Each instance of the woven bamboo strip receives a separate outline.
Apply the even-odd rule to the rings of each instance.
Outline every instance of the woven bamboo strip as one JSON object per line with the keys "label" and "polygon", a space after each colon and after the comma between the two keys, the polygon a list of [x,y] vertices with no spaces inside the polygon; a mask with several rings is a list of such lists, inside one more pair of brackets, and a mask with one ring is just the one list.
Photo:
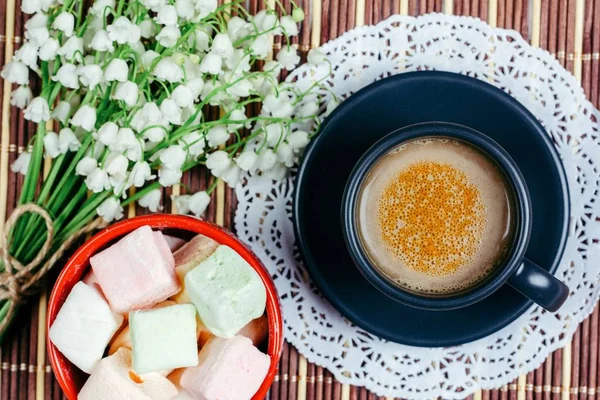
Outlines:
{"label": "woven bamboo strip", "polygon": [[568,343],[563,349],[562,370],[561,400],[569,400],[570,394],[571,380],[572,354],[572,344]]}
{"label": "woven bamboo strip", "polygon": [[488,24],[492,27],[497,27],[498,15],[497,16],[498,10],[498,5],[497,0],[489,0],[488,13]]}
{"label": "woven bamboo strip", "polygon": [[[10,139],[10,117],[11,113],[10,96],[12,84],[5,80],[3,86],[1,127],[0,154],[0,231],[4,230],[4,224],[6,217],[7,200],[6,196],[7,192],[8,170],[8,147]],[[6,15],[5,30],[5,63],[11,62],[14,50],[15,6],[15,0],[6,0],[6,4],[5,11]]]}

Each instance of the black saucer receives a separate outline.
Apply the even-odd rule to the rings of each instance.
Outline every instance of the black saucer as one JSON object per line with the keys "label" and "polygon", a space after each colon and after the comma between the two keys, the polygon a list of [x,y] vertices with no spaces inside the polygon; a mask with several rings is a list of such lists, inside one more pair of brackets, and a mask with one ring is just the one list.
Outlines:
{"label": "black saucer", "polygon": [[420,122],[440,121],[453,122],[471,127],[491,137],[506,149],[519,166],[529,188],[533,211],[533,228],[526,257],[552,272],[556,271],[566,243],[569,213],[569,203],[565,172],[553,144],[540,124],[522,105],[499,89],[477,79],[445,72],[413,72],[386,78],[361,90],[342,103],[328,118],[306,152],[296,179],[294,198],[294,225],[297,242],[307,268],[321,291],[340,312],[357,325],[382,338],[409,345],[435,347],[461,344],[489,335],[513,321],[531,305],[530,301],[507,285],[480,302],[468,307],[451,311],[425,311],[405,306],[383,295],[362,276],[351,260],[342,237],[340,213],[342,193],[351,170],[362,154],[379,139],[395,129]]}

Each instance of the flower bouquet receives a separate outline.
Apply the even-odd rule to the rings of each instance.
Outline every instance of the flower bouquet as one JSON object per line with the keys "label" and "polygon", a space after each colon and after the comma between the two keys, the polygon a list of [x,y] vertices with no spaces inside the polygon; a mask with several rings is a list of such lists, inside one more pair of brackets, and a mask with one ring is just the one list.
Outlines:
{"label": "flower bouquet", "polygon": [[[97,215],[107,222],[123,217],[123,207],[133,202],[156,212],[160,207],[162,188],[178,184],[183,172],[204,164],[217,179],[207,190],[173,198],[179,211],[200,216],[206,209],[218,178],[232,186],[238,185],[242,171],[264,174],[275,179],[282,178],[295,162],[320,122],[318,114],[325,100],[314,94],[322,84],[322,79],[305,91],[279,79],[281,71],[294,69],[301,60],[296,49],[290,45],[290,38],[298,33],[297,23],[305,17],[303,11],[294,5],[291,16],[281,6],[249,15],[238,0],[218,6],[217,0],[97,0],[88,7],[83,0],[22,0],[22,11],[33,15],[25,24],[25,41],[1,73],[2,78],[19,85],[12,93],[11,104],[24,109],[24,117],[38,125],[29,145],[12,166],[12,170],[26,175],[18,204],[29,207],[11,221],[1,267],[0,288],[0,335],[4,334],[25,291],[35,287],[35,283],[74,239],[90,228]],[[274,36],[282,35],[284,45],[274,61],[270,56]],[[328,63],[320,50],[311,50],[307,61],[313,64]],[[29,85],[31,70],[41,81],[41,90],[35,97]],[[38,187],[44,158],[51,160],[46,177]],[[211,120],[208,116],[210,107],[218,107],[220,118]],[[250,109],[260,110],[255,116]]]}

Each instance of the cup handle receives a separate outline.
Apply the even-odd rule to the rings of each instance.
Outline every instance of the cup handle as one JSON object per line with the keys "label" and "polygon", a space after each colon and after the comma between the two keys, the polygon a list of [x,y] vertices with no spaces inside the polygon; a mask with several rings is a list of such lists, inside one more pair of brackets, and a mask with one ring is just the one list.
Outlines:
{"label": "cup handle", "polygon": [[512,287],[548,311],[555,312],[560,308],[567,298],[569,294],[569,289],[566,285],[551,274],[531,261],[524,259],[520,265],[509,279],[508,282]]}

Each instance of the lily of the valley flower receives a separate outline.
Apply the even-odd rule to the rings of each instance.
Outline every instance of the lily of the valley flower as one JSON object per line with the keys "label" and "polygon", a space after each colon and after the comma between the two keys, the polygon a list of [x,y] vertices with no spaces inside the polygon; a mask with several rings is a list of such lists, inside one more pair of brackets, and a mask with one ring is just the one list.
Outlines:
{"label": "lily of the valley flower", "polygon": [[85,178],[85,183],[88,189],[95,193],[99,193],[103,191],[108,190],[111,188],[109,177],[107,172],[103,168],[97,167]]}
{"label": "lily of the valley flower", "polygon": [[102,125],[94,135],[94,138],[98,140],[106,146],[111,146],[116,140],[119,128],[117,124],[111,121],[108,121]]}
{"label": "lily of the valley flower", "polygon": [[164,167],[168,168],[177,169],[181,169],[186,159],[186,153],[181,146],[177,145],[171,145],[160,154],[160,159]]}
{"label": "lily of the valley flower", "polygon": [[178,27],[174,26],[164,26],[161,30],[156,37],[160,45],[168,48],[174,46],[177,42],[181,36],[181,33]]}
{"label": "lily of the valley flower", "polygon": [[78,150],[81,146],[81,144],[74,132],[69,128],[64,128],[59,131],[58,138],[58,149],[61,154],[65,154],[69,151],[74,152]]}
{"label": "lily of the valley flower", "polygon": [[111,178],[115,178],[119,181],[123,181],[126,177],[129,161],[123,154],[112,152],[108,154],[104,163],[104,168],[107,173]]}
{"label": "lily of the valley flower", "polygon": [[265,149],[260,153],[258,161],[258,168],[262,171],[267,171],[273,168],[277,161],[277,156],[272,149]]}
{"label": "lily of the valley flower", "polygon": [[31,101],[33,97],[32,92],[29,86],[19,86],[18,88],[11,92],[11,97],[10,104],[19,108],[25,108]]}
{"label": "lily of the valley flower", "polygon": [[210,197],[206,191],[200,191],[190,196],[187,200],[187,206],[188,210],[195,214],[198,217],[204,213],[208,206],[210,202]]}
{"label": "lily of the valley flower", "polygon": [[52,158],[56,158],[60,154],[58,142],[58,136],[55,132],[49,131],[44,135],[43,142],[45,153],[47,157]]}
{"label": "lily of the valley flower", "polygon": [[144,161],[140,161],[135,163],[129,175],[128,182],[130,187],[132,185],[136,187],[142,187],[145,183],[147,181],[155,178],[156,176],[152,174],[151,169],[148,163]]}
{"label": "lily of the valley flower", "polygon": [[37,13],[43,11],[47,11],[52,3],[51,1],[43,0],[23,0],[21,3],[21,11],[27,14],[32,14]]}
{"label": "lily of the valley flower", "polygon": [[150,191],[138,200],[139,205],[145,208],[152,212],[156,212],[163,209],[161,205],[160,207],[160,203],[162,192],[160,189],[155,189]]}
{"label": "lily of the valley flower", "polygon": [[204,18],[215,11],[218,6],[218,0],[195,0],[195,8],[198,13],[198,18],[200,19]]}
{"label": "lily of the valley flower", "polygon": [[107,9],[114,9],[115,7],[115,0],[95,0],[90,10],[91,13],[97,15],[104,15]]}
{"label": "lily of the valley flower", "polygon": [[50,61],[55,59],[61,44],[54,38],[50,38],[44,42],[41,46],[38,51],[38,55],[41,61]]}
{"label": "lily of the valley flower", "polygon": [[219,150],[214,152],[207,156],[206,161],[206,167],[211,170],[211,172],[214,176],[219,177],[223,175],[223,174],[232,163],[228,153],[222,150]]}
{"label": "lily of the valley flower", "polygon": [[147,39],[149,39],[153,37],[157,34],[157,29],[155,24],[152,19],[148,18],[146,19],[140,23],[140,29],[141,37]]}
{"label": "lily of the valley flower", "polygon": [[63,11],[55,18],[52,24],[52,28],[59,30],[63,32],[65,36],[70,37],[73,35],[74,31],[75,19],[74,15],[66,11]]}
{"label": "lily of the valley flower", "polygon": [[140,27],[134,24],[126,17],[120,15],[113,23],[107,27],[107,31],[110,39],[120,44],[124,44],[127,43],[132,44],[137,42],[140,40],[141,34]]}
{"label": "lily of the valley flower", "polygon": [[11,166],[11,171],[14,173],[19,173],[25,176],[28,170],[31,158],[31,153],[27,151],[21,153],[13,163]]}
{"label": "lily of the valley flower", "polygon": [[263,59],[267,57],[271,50],[271,43],[269,39],[266,35],[260,35],[255,38],[250,47],[253,56],[259,59]]}
{"label": "lily of the valley flower", "polygon": [[97,116],[94,108],[88,105],[83,105],[76,111],[71,120],[71,123],[73,126],[80,127],[87,131],[93,132],[96,121]]}
{"label": "lily of the valley flower", "polygon": [[132,107],[137,104],[138,96],[138,87],[135,83],[130,81],[125,81],[127,82],[122,82],[117,85],[113,99],[124,101],[127,106]]}
{"label": "lily of the valley flower", "polygon": [[184,85],[179,85],[171,92],[171,97],[176,103],[180,107],[191,107],[194,103],[194,97],[192,91],[188,86]]}
{"label": "lily of the valley flower", "polygon": [[104,79],[109,82],[114,81],[124,82],[127,81],[128,73],[129,73],[128,68],[126,61],[121,59],[115,58],[108,65],[104,73]]}
{"label": "lily of the valley flower", "polygon": [[83,59],[83,39],[76,36],[72,36],[58,49],[57,54],[63,56],[67,61],[74,62],[81,62]]}
{"label": "lily of the valley flower", "polygon": [[87,156],[83,158],[77,163],[75,171],[76,175],[83,176],[87,176],[97,169],[97,161],[96,159],[92,157]]}
{"label": "lily of the valley flower", "polygon": [[258,156],[255,151],[250,150],[242,152],[236,159],[236,164],[243,170],[251,173],[255,172],[258,165]]}
{"label": "lily of the valley flower", "polygon": [[215,148],[227,142],[230,136],[229,132],[227,130],[224,126],[214,126],[208,130],[206,137],[209,146]]}
{"label": "lily of the valley flower", "polygon": [[153,70],[153,74],[158,78],[169,82],[174,83],[180,82],[183,78],[183,72],[181,67],[175,63],[171,57],[167,57],[160,60]]}
{"label": "lily of the valley flower", "polygon": [[208,73],[213,75],[217,75],[222,72],[222,64],[223,62],[221,56],[213,53],[208,53],[202,60],[199,67],[201,72]]}
{"label": "lily of the valley flower", "polygon": [[63,86],[72,89],[77,89],[79,86],[77,71],[77,67],[73,64],[66,63],[61,66],[58,70],[55,76],[53,76],[51,80],[59,82]]}
{"label": "lily of the valley flower", "polygon": [[37,68],[38,49],[32,42],[26,42],[15,52],[14,59],[20,61],[27,66],[33,69]]}
{"label": "lily of the valley flower", "polygon": [[181,182],[182,172],[181,170],[167,167],[162,167],[158,173],[159,180],[159,184],[164,187],[168,187],[177,184]]}
{"label": "lily of the valley flower", "polygon": [[158,23],[166,26],[173,25],[177,25],[178,16],[176,7],[172,5],[163,5],[159,9],[155,18],[153,19]]}
{"label": "lily of the valley flower", "polygon": [[285,16],[281,17],[280,22],[281,26],[284,31],[285,34],[291,37],[291,36],[295,36],[299,33],[297,24],[295,20],[294,20],[292,16],[286,15],[288,16]]}
{"label": "lily of the valley flower", "polygon": [[283,68],[289,71],[294,69],[300,61],[300,57],[297,53],[297,50],[293,47],[289,46],[281,49],[278,54],[277,59]]}
{"label": "lily of the valley flower", "polygon": [[26,65],[19,61],[13,60],[5,65],[0,74],[1,77],[12,83],[15,83],[20,85],[24,85],[29,83],[29,71]]}
{"label": "lily of the valley flower", "polygon": [[104,77],[102,69],[99,65],[95,64],[91,64],[89,65],[81,66],[78,71],[79,76],[79,80],[83,86],[87,87],[93,90],[98,84],[102,82]]}
{"label": "lily of the valley flower", "polygon": [[97,51],[105,52],[106,51],[110,52],[114,51],[113,40],[109,36],[108,31],[101,29],[95,33],[90,44],[90,47]]}
{"label": "lily of the valley flower", "polygon": [[288,138],[288,142],[292,149],[297,150],[303,149],[304,148],[308,145],[309,141],[309,136],[307,132],[303,131],[296,131],[289,134]]}
{"label": "lily of the valley flower", "polygon": [[211,53],[219,56],[223,58],[228,58],[233,52],[233,46],[229,35],[222,33],[218,33],[213,39],[211,49]]}
{"label": "lily of the valley flower", "polygon": [[71,108],[71,104],[66,101],[62,101],[56,105],[51,114],[52,118],[57,120],[63,124],[65,124],[68,118]]}
{"label": "lily of the valley flower", "polygon": [[179,143],[190,155],[191,157],[195,158],[204,153],[205,143],[204,138],[199,131],[193,131],[182,138]]}
{"label": "lily of the valley flower", "polygon": [[164,119],[170,123],[178,125],[181,124],[181,118],[182,114],[181,109],[173,99],[164,99],[160,106],[160,111]]}
{"label": "lily of the valley flower", "polygon": [[30,103],[27,107],[24,112],[24,118],[33,122],[38,123],[48,121],[50,118],[49,106],[47,101],[41,97],[35,97]]}
{"label": "lily of the valley flower", "polygon": [[124,214],[123,215],[124,209],[120,204],[118,199],[114,197],[110,197],[101,204],[96,210],[97,214],[101,217],[107,222],[111,222],[114,220],[122,218]]}

